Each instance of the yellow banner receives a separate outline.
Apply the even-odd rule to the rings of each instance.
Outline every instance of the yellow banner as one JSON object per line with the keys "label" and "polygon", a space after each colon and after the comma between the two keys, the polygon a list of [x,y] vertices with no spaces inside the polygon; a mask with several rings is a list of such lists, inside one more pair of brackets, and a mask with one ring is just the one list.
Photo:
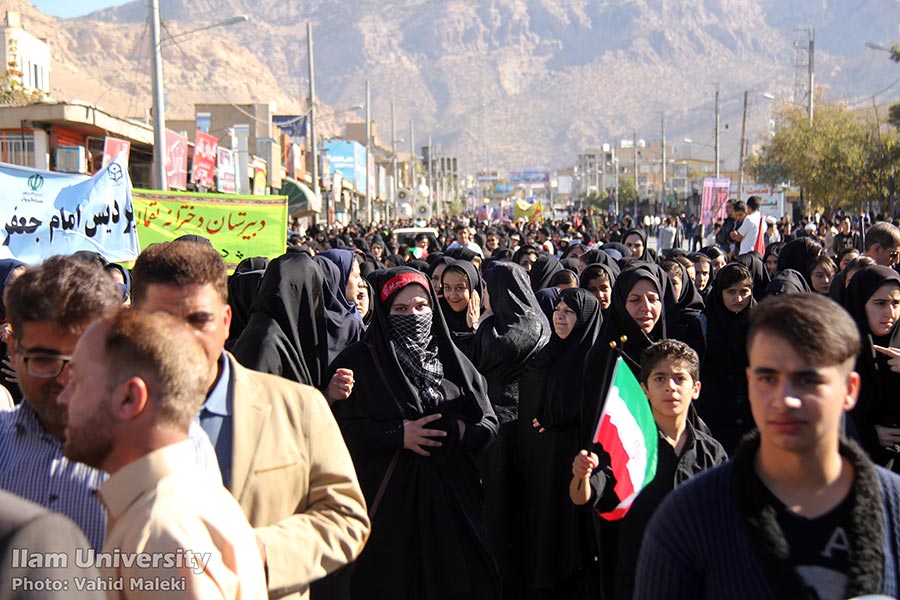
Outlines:
{"label": "yellow banner", "polygon": [[514,210],[514,218],[526,218],[530,221],[538,221],[543,218],[542,211],[542,204],[539,200],[531,204],[521,200],[516,200]]}
{"label": "yellow banner", "polygon": [[171,192],[133,189],[134,214],[141,250],[154,243],[174,240],[181,236],[191,234],[206,237],[222,255],[231,272],[243,258],[260,256],[273,258],[284,254],[286,247],[287,217],[287,196],[252,196]]}

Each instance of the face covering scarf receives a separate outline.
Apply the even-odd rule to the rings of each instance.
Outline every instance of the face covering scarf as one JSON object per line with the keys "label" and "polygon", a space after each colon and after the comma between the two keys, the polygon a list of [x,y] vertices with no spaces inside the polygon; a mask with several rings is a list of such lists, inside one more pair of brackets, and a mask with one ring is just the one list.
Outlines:
{"label": "face covering scarf", "polygon": [[410,378],[419,392],[424,407],[435,408],[445,399],[441,386],[443,378],[443,367],[438,357],[437,345],[433,343],[432,328],[432,312],[423,314],[405,315],[388,315],[387,319],[391,329],[391,336],[401,368]]}

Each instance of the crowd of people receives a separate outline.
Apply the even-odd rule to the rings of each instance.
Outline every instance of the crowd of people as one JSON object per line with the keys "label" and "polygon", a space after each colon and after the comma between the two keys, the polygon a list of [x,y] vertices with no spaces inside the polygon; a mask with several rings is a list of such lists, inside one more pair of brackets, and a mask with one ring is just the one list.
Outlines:
{"label": "crowd of people", "polygon": [[[285,255],[244,259],[228,277],[223,260],[206,239],[190,237],[147,247],[129,271],[92,252],[49,259],[38,267],[0,260],[9,410],[0,412],[0,489],[8,491],[5,548],[189,557],[179,566],[142,570],[122,564],[80,564],[79,576],[143,582],[170,572],[181,578],[164,596],[206,598],[674,598],[837,598],[900,591],[900,448],[900,412],[892,396],[900,377],[900,229],[888,222],[837,216],[826,227],[777,231],[752,197],[728,204],[728,218],[707,238],[673,216],[660,224],[655,251],[647,230],[623,216],[582,214],[568,221],[491,224],[461,219],[434,220],[407,239],[396,235],[398,225],[291,228]],[[620,518],[609,520],[627,482],[615,479],[622,456],[595,442],[595,430],[618,356],[638,380],[652,412],[658,436],[655,476]],[[0,564],[4,582],[47,575],[33,564]],[[142,597],[127,587],[78,590],[85,597]],[[48,509],[72,521],[16,517],[12,514],[47,516]]]}

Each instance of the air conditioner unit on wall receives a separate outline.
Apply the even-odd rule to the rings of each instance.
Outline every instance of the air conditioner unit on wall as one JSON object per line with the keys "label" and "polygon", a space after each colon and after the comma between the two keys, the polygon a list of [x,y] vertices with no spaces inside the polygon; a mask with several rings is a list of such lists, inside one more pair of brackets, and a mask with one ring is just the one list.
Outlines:
{"label": "air conditioner unit on wall", "polygon": [[58,146],[56,150],[56,169],[58,172],[83,174],[87,172],[87,161],[85,148],[81,146]]}

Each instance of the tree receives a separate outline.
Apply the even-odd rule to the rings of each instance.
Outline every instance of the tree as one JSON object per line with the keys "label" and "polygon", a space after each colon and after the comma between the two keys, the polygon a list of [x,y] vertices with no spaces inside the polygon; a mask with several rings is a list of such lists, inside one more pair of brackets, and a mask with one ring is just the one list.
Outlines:
{"label": "tree", "polygon": [[775,109],[782,124],[773,137],[764,144],[759,154],[748,161],[748,171],[760,182],[772,185],[779,185],[788,182],[802,187],[809,206],[818,206],[828,211],[839,208],[850,209],[861,208],[868,200],[882,200],[887,198],[891,170],[898,165],[897,131],[883,131],[877,119],[868,121],[860,114],[837,102],[819,100],[812,124],[804,107],[786,104]]}
{"label": "tree", "polygon": [[604,191],[605,192],[600,193],[596,191],[592,191],[583,197],[583,202],[585,206],[594,209],[594,211],[609,211],[611,200],[608,193]]}
{"label": "tree", "polygon": [[27,104],[37,102],[42,99],[43,93],[39,90],[28,90],[22,83],[22,73],[17,67],[16,62],[11,62],[8,69],[0,77],[0,105]]}
{"label": "tree", "polygon": [[634,180],[630,177],[619,177],[618,182],[618,189],[617,194],[620,212],[623,212],[623,206],[630,205],[634,202],[635,196]]}

